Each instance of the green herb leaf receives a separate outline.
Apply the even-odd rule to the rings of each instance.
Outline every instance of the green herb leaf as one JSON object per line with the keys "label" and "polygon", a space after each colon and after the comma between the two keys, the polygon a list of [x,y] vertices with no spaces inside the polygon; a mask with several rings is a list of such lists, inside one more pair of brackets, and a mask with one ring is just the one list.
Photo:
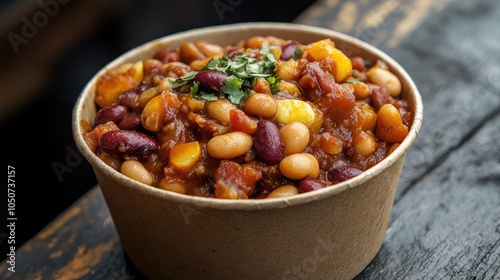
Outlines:
{"label": "green herb leaf", "polygon": [[364,64],[365,68],[370,68],[372,65],[372,63],[368,60],[364,60]]}
{"label": "green herb leaf", "polygon": [[227,78],[225,82],[225,86],[222,87],[221,90],[224,93],[228,95],[228,98],[232,103],[237,104],[242,104],[243,99],[245,95],[241,88],[244,82],[235,76],[233,75]]}
{"label": "green herb leaf", "polygon": [[266,79],[270,86],[271,91],[274,95],[275,94],[279,92],[279,89],[277,85],[282,79],[283,78],[279,77],[272,76],[267,78]]}
{"label": "green herb leaf", "polygon": [[346,81],[348,83],[354,83],[362,81],[361,80],[357,78],[351,78]]}
{"label": "green herb leaf", "polygon": [[[216,59],[212,58],[203,69],[206,70],[215,70],[230,76],[226,80],[224,86],[220,89],[232,103],[236,104],[243,105],[244,101],[251,93],[251,89],[255,84],[256,78],[273,78],[268,81],[273,92],[279,92],[276,84],[281,79],[274,76],[278,65],[274,54],[268,51],[272,48],[276,48],[276,46],[263,46],[258,52],[263,58],[259,60],[255,57],[251,57],[246,53],[242,53],[235,56],[230,60],[225,53],[223,57]],[[185,76],[174,81],[174,89],[186,84],[193,80],[197,72],[190,72]],[[202,94],[198,90],[199,85],[194,82],[190,93],[195,97]],[[199,97],[208,100],[216,96],[204,93],[204,97]],[[252,56],[258,54],[253,52]]]}
{"label": "green herb leaf", "polygon": [[193,71],[188,73],[182,77],[178,78],[175,80],[170,80],[168,81],[172,84],[173,88],[178,88],[188,83],[193,80],[198,72],[197,71]]}
{"label": "green herb leaf", "polygon": [[240,89],[242,87],[243,83],[244,82],[237,77],[233,75],[232,75],[228,77],[225,82],[226,85],[232,85],[237,88]]}
{"label": "green herb leaf", "polygon": [[208,101],[214,101],[218,99],[218,97],[213,93],[209,93],[202,91],[200,91],[198,96],[203,99],[204,99]]}
{"label": "green herb leaf", "polygon": [[302,53],[302,49],[298,46],[297,46],[294,52],[293,58],[295,61],[299,59],[301,57]]}
{"label": "green herb leaf", "polygon": [[246,96],[244,92],[238,89],[232,85],[227,85],[223,87],[222,90],[224,93],[228,94],[228,98],[233,104],[242,105],[245,97]]}
{"label": "green herb leaf", "polygon": [[198,91],[199,87],[199,82],[195,81],[194,80],[193,85],[190,90],[190,94],[193,96],[195,96]]}

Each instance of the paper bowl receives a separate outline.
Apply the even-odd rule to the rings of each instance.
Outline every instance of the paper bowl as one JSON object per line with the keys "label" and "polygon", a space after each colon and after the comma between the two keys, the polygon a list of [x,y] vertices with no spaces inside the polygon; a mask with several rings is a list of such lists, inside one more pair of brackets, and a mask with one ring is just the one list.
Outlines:
{"label": "paper bowl", "polygon": [[[75,105],[72,120],[74,139],[79,150],[92,166],[109,210],[125,253],[140,272],[152,279],[349,279],[360,273],[376,255],[383,243],[406,153],[414,142],[421,125],[423,110],[419,91],[406,71],[388,55],[368,44],[352,37],[327,29],[288,23],[260,23],[233,24],[201,28],[170,35],[134,48],[109,63],[91,79],[82,92]],[[92,125],[96,112],[94,102],[96,78],[108,69],[123,63],[149,58],[159,48],[165,45],[175,47],[183,42],[203,39],[222,45],[230,44],[253,35],[272,35],[283,38],[296,40],[304,44],[330,37],[347,56],[359,55],[367,59],[382,59],[399,78],[403,86],[402,96],[407,100],[414,117],[408,136],[386,159],[358,176],[330,187],[290,197],[260,200],[231,200],[197,197],[166,191],[134,181],[116,171],[101,161],[87,146],[82,136],[84,131],[80,121],[85,120]]]}

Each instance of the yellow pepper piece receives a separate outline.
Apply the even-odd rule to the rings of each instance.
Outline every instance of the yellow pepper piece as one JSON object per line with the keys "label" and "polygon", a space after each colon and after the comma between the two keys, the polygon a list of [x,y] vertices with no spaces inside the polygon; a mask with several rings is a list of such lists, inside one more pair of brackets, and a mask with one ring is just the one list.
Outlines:
{"label": "yellow pepper piece", "polygon": [[295,97],[301,97],[302,95],[301,91],[299,89],[296,84],[282,80],[276,84],[280,92],[282,92],[291,95]]}
{"label": "yellow pepper piece", "polygon": [[329,58],[333,60],[335,65],[332,75],[334,76],[336,82],[341,82],[350,76],[352,71],[352,64],[350,58],[346,56],[343,52],[336,48],[333,42],[329,39],[325,39],[310,44],[308,51],[308,59],[316,61],[322,59]]}
{"label": "yellow pepper piece", "polygon": [[335,47],[335,46],[334,42],[330,39],[324,39],[312,43],[308,45],[306,49],[308,49],[308,55],[309,55],[315,60],[317,60],[329,57],[331,55],[332,51]]}
{"label": "yellow pepper piece", "polygon": [[173,166],[177,168],[181,171],[186,171],[194,166],[198,161],[201,155],[201,150],[200,145],[198,141],[191,142],[180,144],[173,146],[170,150],[169,159],[169,163]]}
{"label": "yellow pepper piece", "polygon": [[142,81],[143,77],[144,68],[143,63],[143,61],[138,61],[134,63],[128,71],[127,71],[129,75],[133,77],[137,84],[138,84]]}
{"label": "yellow pepper piece", "polygon": [[139,61],[133,64],[128,63],[118,66],[109,70],[96,81],[96,92],[95,103],[101,108],[107,107],[116,101],[120,94],[137,86],[143,79],[143,61]]}
{"label": "yellow pepper piece", "polygon": [[287,124],[296,121],[300,122],[304,124],[308,127],[315,122],[315,112],[312,106],[308,103],[300,100],[290,99],[277,100],[278,109],[277,114],[277,119],[279,123]]}
{"label": "yellow pepper piece", "polygon": [[144,128],[150,131],[156,132],[160,131],[163,126],[166,113],[164,96],[160,94],[152,98],[146,105],[141,115],[141,121]]}

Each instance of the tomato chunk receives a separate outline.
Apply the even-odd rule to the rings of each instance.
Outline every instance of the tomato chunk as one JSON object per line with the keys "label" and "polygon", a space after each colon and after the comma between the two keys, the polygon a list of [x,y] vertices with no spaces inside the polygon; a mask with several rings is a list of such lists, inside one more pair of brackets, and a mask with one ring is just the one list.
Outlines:
{"label": "tomato chunk", "polygon": [[218,168],[214,172],[216,181],[215,186],[215,197],[219,198],[236,199],[245,199],[249,197],[255,188],[255,183],[262,178],[262,172],[253,168],[253,167],[246,165],[241,165],[235,162],[227,160],[222,160]]}

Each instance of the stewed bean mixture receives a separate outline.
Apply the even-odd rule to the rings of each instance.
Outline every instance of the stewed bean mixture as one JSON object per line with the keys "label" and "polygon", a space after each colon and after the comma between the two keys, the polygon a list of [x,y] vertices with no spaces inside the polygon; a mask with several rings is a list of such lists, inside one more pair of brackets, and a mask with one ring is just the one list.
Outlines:
{"label": "stewed bean mixture", "polygon": [[255,199],[290,196],[323,188],[354,177],[381,161],[399,145],[407,135],[413,117],[405,100],[400,97],[402,89],[401,83],[383,61],[368,61],[359,56],[349,57],[337,48],[329,38],[306,44],[273,36],[254,36],[225,47],[202,40],[183,43],[176,49],[166,47],[157,51],[151,58],[125,64],[106,71],[96,82],[95,97],[97,112],[93,126],[86,123],[87,129],[84,138],[91,150],[110,166],[129,177],[161,189],[196,196],[236,199]]}

